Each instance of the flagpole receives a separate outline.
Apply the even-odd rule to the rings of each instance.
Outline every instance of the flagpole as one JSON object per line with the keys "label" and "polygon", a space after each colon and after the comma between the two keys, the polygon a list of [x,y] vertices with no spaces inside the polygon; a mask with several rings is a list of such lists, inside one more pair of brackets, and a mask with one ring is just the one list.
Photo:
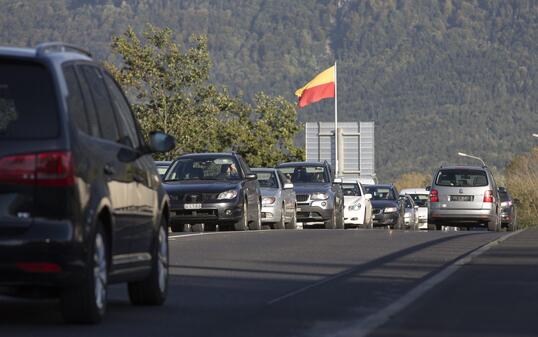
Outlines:
{"label": "flagpole", "polygon": [[334,116],[335,120],[334,129],[334,134],[335,156],[335,176],[338,176],[339,172],[338,171],[339,166],[338,161],[338,144],[337,123],[338,117],[337,110],[337,63],[335,59],[334,68],[335,66],[334,73],[335,97],[334,102]]}

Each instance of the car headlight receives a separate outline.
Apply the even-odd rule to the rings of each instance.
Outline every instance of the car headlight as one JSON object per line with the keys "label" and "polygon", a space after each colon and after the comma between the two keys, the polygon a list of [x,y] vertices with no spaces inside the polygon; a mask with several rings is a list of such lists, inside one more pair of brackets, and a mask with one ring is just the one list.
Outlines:
{"label": "car headlight", "polygon": [[219,200],[228,200],[236,198],[238,194],[238,191],[236,190],[227,190],[229,191],[225,191],[219,194],[217,198]]}
{"label": "car headlight", "polygon": [[358,204],[351,205],[347,208],[351,211],[360,211],[361,207],[361,204],[358,203]]}
{"label": "car headlight", "polygon": [[328,197],[328,193],[316,192],[311,194],[311,199],[314,200],[327,200],[329,196]]}
{"label": "car headlight", "polygon": [[384,209],[384,213],[393,213],[398,211],[397,207],[388,207]]}
{"label": "car headlight", "polygon": [[276,199],[275,197],[262,197],[262,205],[264,206],[273,205],[275,203]]}

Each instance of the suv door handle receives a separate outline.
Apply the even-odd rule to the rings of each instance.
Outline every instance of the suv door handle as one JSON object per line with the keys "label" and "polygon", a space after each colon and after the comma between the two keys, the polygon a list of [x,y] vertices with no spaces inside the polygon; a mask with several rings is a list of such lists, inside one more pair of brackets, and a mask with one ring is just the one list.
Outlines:
{"label": "suv door handle", "polygon": [[110,164],[105,164],[105,167],[104,165],[103,170],[106,175],[114,175],[116,172],[115,168]]}

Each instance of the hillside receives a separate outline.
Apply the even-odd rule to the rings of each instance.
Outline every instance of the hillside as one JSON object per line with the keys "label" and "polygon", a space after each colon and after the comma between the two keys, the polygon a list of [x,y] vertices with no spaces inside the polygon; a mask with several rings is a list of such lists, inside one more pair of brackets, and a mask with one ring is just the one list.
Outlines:
{"label": "hillside", "polygon": [[[538,68],[538,5],[532,0],[482,0],[354,1],[304,0],[298,1],[270,0],[181,0],[36,0],[32,1],[0,0],[0,45],[31,46],[43,41],[61,40],[82,45],[92,50],[98,58],[114,61],[108,46],[111,36],[123,32],[129,24],[139,31],[148,23],[170,27],[178,32],[178,39],[186,41],[191,34],[207,34],[213,61],[212,77],[214,82],[227,86],[231,92],[251,97],[260,90],[294,100],[293,92],[319,71],[331,65],[335,59],[339,62],[339,115],[342,121],[371,120],[376,121],[376,151],[378,174],[383,179],[392,179],[407,171],[429,171],[444,161],[455,162],[457,151],[472,152],[501,169],[515,154],[528,151],[535,142],[530,135],[538,130]],[[299,111],[302,121],[332,120],[332,99]]]}

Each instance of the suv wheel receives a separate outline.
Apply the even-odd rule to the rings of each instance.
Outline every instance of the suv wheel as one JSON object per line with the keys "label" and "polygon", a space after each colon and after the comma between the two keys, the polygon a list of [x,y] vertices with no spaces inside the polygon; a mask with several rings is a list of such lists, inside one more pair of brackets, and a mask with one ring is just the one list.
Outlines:
{"label": "suv wheel", "polygon": [[234,225],[234,229],[237,231],[245,231],[249,229],[248,224],[248,208],[246,200],[246,198],[243,204],[243,214],[240,220],[235,223]]}
{"label": "suv wheel", "polygon": [[338,215],[336,221],[336,228],[339,229],[345,229],[344,219],[343,215],[344,211],[342,208],[338,213]]}
{"label": "suv wheel", "polygon": [[190,232],[191,230],[191,225],[189,224],[171,224],[170,227],[173,233],[174,232]]}
{"label": "suv wheel", "polygon": [[336,223],[336,210],[333,210],[332,214],[331,219],[328,220],[324,222],[325,229],[335,229]]}
{"label": "suv wheel", "polygon": [[261,222],[261,204],[259,200],[257,202],[257,209],[256,218],[250,224],[249,229],[254,230],[260,230],[262,229]]}
{"label": "suv wheel", "polygon": [[294,209],[293,213],[292,218],[290,222],[286,224],[286,229],[297,229],[297,219],[296,212]]}
{"label": "suv wheel", "polygon": [[106,311],[108,276],[108,267],[109,255],[106,237],[102,228],[101,223],[98,223],[89,254],[89,259],[87,267],[84,272],[83,279],[79,285],[62,290],[61,296],[61,310],[64,318],[67,322],[76,323],[97,323],[101,321]]}
{"label": "suv wheel", "polygon": [[151,272],[148,278],[142,281],[128,283],[128,292],[131,303],[135,305],[162,305],[165,301],[168,289],[168,273],[169,259],[168,238],[166,230],[166,221],[163,219],[154,240],[153,246]]}

